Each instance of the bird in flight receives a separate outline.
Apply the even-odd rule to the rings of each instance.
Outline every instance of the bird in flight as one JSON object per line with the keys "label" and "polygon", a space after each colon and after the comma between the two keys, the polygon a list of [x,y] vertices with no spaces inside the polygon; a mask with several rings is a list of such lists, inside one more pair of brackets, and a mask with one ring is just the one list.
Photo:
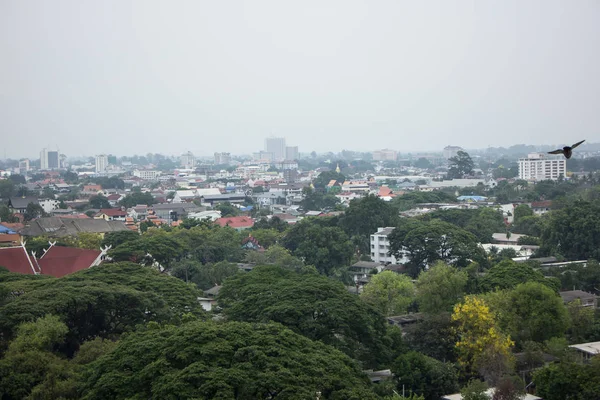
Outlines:
{"label": "bird in flight", "polygon": [[548,152],[548,154],[562,154],[568,159],[570,159],[572,155],[572,150],[574,149],[585,141],[586,140],[583,140],[576,143],[571,146],[566,146],[561,149],[553,150],[555,151]]}

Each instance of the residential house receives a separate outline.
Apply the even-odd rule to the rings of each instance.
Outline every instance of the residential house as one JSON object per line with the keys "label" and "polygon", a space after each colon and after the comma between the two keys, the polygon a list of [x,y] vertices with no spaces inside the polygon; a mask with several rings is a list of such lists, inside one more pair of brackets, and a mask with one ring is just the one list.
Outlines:
{"label": "residential house", "polygon": [[380,272],[384,269],[384,265],[376,262],[360,261],[351,265],[348,270],[351,275],[353,275],[353,279],[355,283],[364,283],[368,282],[373,271]]}
{"label": "residential house", "polygon": [[580,361],[586,362],[590,360],[591,358],[600,354],[600,342],[589,342],[585,343],[570,345],[569,347],[575,350],[580,357]]}
{"label": "residential house", "polygon": [[243,193],[231,193],[229,194],[207,195],[202,196],[202,201],[204,204],[208,204],[212,206],[216,204],[228,202],[234,204],[240,204],[244,203],[246,199],[246,195]]}
{"label": "residential house", "polygon": [[35,205],[39,205],[38,197],[29,196],[27,197],[13,197],[9,198],[8,205],[9,209],[10,209],[15,213],[23,214],[26,212],[27,206],[31,203]]}
{"label": "residential house", "polygon": [[127,212],[119,208],[112,208],[110,209],[101,209],[94,215],[94,219],[103,219],[107,221],[125,221],[125,217],[127,216]]}
{"label": "residential house", "polygon": [[198,198],[197,194],[195,190],[179,190],[177,191],[176,191],[173,198],[172,203],[179,203],[190,202],[194,200],[196,198]]}
{"label": "residential house", "polygon": [[10,228],[0,224],[0,246],[15,246],[19,244],[21,240],[21,235],[16,232]]}
{"label": "residential house", "polygon": [[[442,396],[441,399],[444,400],[463,400],[463,396],[459,393],[455,393],[457,394],[451,394]],[[543,400],[542,398],[537,396],[525,393],[523,393],[522,397],[519,398],[522,400]],[[495,388],[490,388],[486,390],[486,393],[490,399],[492,399],[495,391]]]}
{"label": "residential house", "polygon": [[128,208],[127,215],[131,217],[132,217],[137,221],[141,221],[147,218],[149,214],[149,209],[147,205],[145,204],[141,204],[143,205],[136,205],[136,206],[129,209]]}
{"label": "residential house", "polygon": [[59,200],[53,199],[41,199],[43,200],[38,200],[39,205],[41,206],[45,213],[49,214],[53,212],[55,210],[59,208],[60,202]]}
{"label": "residential house", "polygon": [[84,185],[82,192],[81,190],[81,195],[86,196],[93,196],[101,194],[103,195],[102,186],[100,185]]}
{"label": "residential house", "polygon": [[216,220],[221,218],[221,212],[217,210],[207,210],[209,211],[192,212],[188,214],[188,218],[192,219],[203,220],[208,218],[209,219],[214,222]]}
{"label": "residential house", "polygon": [[222,227],[228,226],[239,231],[251,228],[254,225],[254,221],[248,217],[241,216],[239,217],[226,217],[215,220],[216,224]]}
{"label": "residential house", "polygon": [[531,208],[534,214],[537,215],[542,215],[550,211],[552,206],[552,201],[550,200],[545,200],[547,201],[542,201],[532,202],[531,204]]}
{"label": "residential house", "polygon": [[597,298],[594,294],[590,293],[580,290],[573,290],[571,291],[562,291],[559,293],[564,303],[567,304],[579,299],[582,307],[590,307],[597,308]]}
{"label": "residential house", "polygon": [[106,196],[109,203],[112,207],[114,207],[125,197],[121,194],[117,193],[114,193],[107,196]]}
{"label": "residential house", "polygon": [[394,325],[402,328],[409,325],[412,325],[424,319],[424,315],[421,313],[413,313],[407,314],[387,317],[387,320],[390,325]]}
{"label": "residential house", "polygon": [[518,243],[518,239],[523,236],[525,236],[526,235],[518,234],[513,234],[507,235],[507,233],[493,233],[492,236],[492,242],[496,244],[517,245]]}
{"label": "residential house", "polygon": [[206,207],[200,207],[193,203],[164,203],[162,204],[156,204],[151,207],[157,217],[162,218],[160,219],[175,221],[181,219],[187,218],[189,214],[197,212],[205,211]]}

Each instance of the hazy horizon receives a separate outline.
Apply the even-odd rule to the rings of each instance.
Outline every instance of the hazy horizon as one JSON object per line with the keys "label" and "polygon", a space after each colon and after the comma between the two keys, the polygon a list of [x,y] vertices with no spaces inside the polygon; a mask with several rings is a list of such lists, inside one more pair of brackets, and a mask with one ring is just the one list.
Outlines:
{"label": "hazy horizon", "polygon": [[367,151],[388,148],[402,152],[439,151],[449,144],[465,148],[508,147],[514,144],[569,144],[576,140],[600,141],[600,54],[600,3],[596,1],[463,2],[341,1],[292,3],[280,1],[191,2],[123,1],[88,2],[65,0],[55,2],[0,0],[0,131],[3,138],[1,152],[11,158],[35,157],[43,147],[56,148],[68,156],[112,153],[117,155],[154,153],[180,154],[188,150],[201,157],[217,152],[247,154],[263,149],[264,137],[285,136],[288,146],[298,146],[301,153],[348,150]]}

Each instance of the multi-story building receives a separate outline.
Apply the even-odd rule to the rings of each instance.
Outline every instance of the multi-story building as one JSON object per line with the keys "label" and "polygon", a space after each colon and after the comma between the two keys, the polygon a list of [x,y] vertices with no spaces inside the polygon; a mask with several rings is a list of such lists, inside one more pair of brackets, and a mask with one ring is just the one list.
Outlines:
{"label": "multi-story building", "polygon": [[397,152],[393,150],[387,149],[381,149],[383,150],[374,151],[372,152],[372,156],[374,161],[396,161],[397,157]]}
{"label": "multi-story building", "polygon": [[396,228],[392,227],[380,227],[374,234],[370,235],[370,239],[371,257],[372,261],[385,264],[387,263],[396,264],[400,263],[400,260],[397,260],[393,255],[389,255],[390,248],[390,244],[388,236]]}
{"label": "multi-story building", "polygon": [[95,158],[95,169],[96,173],[101,173],[105,172],[109,164],[107,155],[101,154],[103,155],[97,155]]}
{"label": "multi-story building", "polygon": [[231,161],[231,157],[230,153],[220,152],[222,153],[215,152],[214,155],[214,163],[217,165],[229,164]]}
{"label": "multi-story building", "polygon": [[456,156],[459,151],[463,151],[463,148],[459,146],[446,146],[443,150],[443,155],[446,160]]}
{"label": "multi-story building", "polygon": [[45,147],[40,153],[40,169],[45,170],[53,169],[57,169],[60,167],[59,162],[59,155],[58,151],[48,151]]}
{"label": "multi-story building", "polygon": [[561,156],[550,156],[543,153],[530,153],[527,158],[523,158],[519,159],[519,179],[534,181],[545,180],[557,180],[560,176],[565,177],[566,175],[566,160]]}
{"label": "multi-story building", "polygon": [[298,146],[287,146],[285,149],[285,159],[288,160],[298,160],[299,156]]}
{"label": "multi-story building", "polygon": [[133,175],[140,178],[144,180],[155,180],[159,177],[161,173],[160,171],[152,170],[141,170],[137,169],[133,171]]}
{"label": "multi-story building", "polygon": [[29,159],[24,159],[20,161],[19,162],[19,172],[21,175],[25,175],[30,169],[30,164]]}
{"label": "multi-story building", "polygon": [[196,164],[196,160],[194,156],[191,152],[188,151],[187,153],[181,155],[180,160],[180,164],[182,168],[187,169],[194,169]]}
{"label": "multi-story building", "polygon": [[253,153],[253,158],[255,161],[270,162],[274,161],[274,158],[273,153],[264,151],[258,151],[260,152]]}
{"label": "multi-story building", "polygon": [[286,143],[285,138],[272,137],[265,139],[265,152],[272,153],[273,161],[280,161],[286,158]]}

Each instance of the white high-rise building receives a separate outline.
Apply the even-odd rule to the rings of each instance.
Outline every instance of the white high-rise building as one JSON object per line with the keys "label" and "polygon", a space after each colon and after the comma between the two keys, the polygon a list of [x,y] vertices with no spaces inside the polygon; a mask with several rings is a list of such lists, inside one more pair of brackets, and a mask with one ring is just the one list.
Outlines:
{"label": "white high-rise building", "polygon": [[557,180],[561,176],[566,177],[566,159],[562,156],[552,156],[542,153],[530,153],[527,158],[519,159],[519,178],[525,180],[532,180],[536,181],[545,180]]}
{"label": "white high-rise building", "polygon": [[19,173],[23,175],[25,175],[30,169],[30,164],[29,159],[24,159],[20,161],[19,162]]}
{"label": "white high-rise building", "polygon": [[397,157],[397,152],[393,150],[387,149],[381,149],[383,150],[374,151],[372,152],[372,156],[374,161],[396,161]]}
{"label": "white high-rise building", "polygon": [[103,155],[97,155],[95,158],[95,167],[96,173],[100,173],[105,172],[109,164],[107,155],[101,154]]}
{"label": "white high-rise building", "polygon": [[371,258],[373,262],[388,264],[386,263],[397,264],[407,262],[405,258],[398,260],[395,256],[388,254],[390,250],[390,243],[388,237],[393,231],[395,227],[379,227],[376,233],[370,235]]}
{"label": "white high-rise building", "polygon": [[60,167],[59,162],[59,155],[58,151],[48,151],[45,147],[40,153],[40,170],[58,169]]}
{"label": "white high-rise building", "polygon": [[215,165],[220,165],[229,164],[231,161],[231,157],[230,153],[222,152],[215,152],[214,155],[214,161]]}
{"label": "white high-rise building", "polygon": [[188,151],[187,153],[181,155],[180,160],[180,164],[182,168],[187,169],[194,169],[196,164],[196,160],[194,156],[191,152]]}
{"label": "white high-rise building", "polygon": [[458,146],[446,146],[443,150],[443,155],[445,159],[449,159],[453,157],[457,156],[458,151],[463,151],[463,148]]}
{"label": "white high-rise building", "polygon": [[299,157],[298,146],[286,146],[285,151],[285,159],[290,161],[297,160],[298,160]]}
{"label": "white high-rise building", "polygon": [[280,138],[273,137],[265,139],[265,152],[272,153],[273,157],[273,161],[281,161],[285,159],[286,155],[286,143],[285,138]]}

